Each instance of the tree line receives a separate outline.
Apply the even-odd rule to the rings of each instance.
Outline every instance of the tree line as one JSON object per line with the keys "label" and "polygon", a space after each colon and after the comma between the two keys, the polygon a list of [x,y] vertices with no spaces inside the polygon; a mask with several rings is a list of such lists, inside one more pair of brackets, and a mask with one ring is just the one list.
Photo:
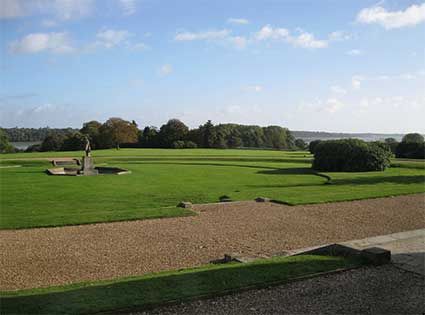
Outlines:
{"label": "tree line", "polygon": [[254,125],[222,124],[214,125],[210,120],[197,128],[191,129],[181,121],[177,119],[171,119],[160,127],[149,126],[139,129],[135,121],[129,121],[119,118],[110,118],[105,122],[91,121],[84,123],[80,130],[72,130],[65,134],[56,130],[51,130],[40,144],[33,145],[27,149],[28,152],[41,151],[70,151],[83,149],[85,144],[85,137],[89,138],[93,149],[102,149],[127,147],[136,148],[173,148],[177,149],[190,148],[238,148],[242,147],[249,148],[292,149],[305,149],[307,145],[303,140],[294,138],[289,129],[278,126],[271,126],[263,127]]}
{"label": "tree line", "polygon": [[71,133],[78,131],[78,129],[68,128],[51,128],[47,127],[39,128],[21,128],[15,127],[13,128],[3,128],[3,130],[6,135],[11,142],[34,142],[43,141],[47,136],[49,134],[53,132],[64,136]]}

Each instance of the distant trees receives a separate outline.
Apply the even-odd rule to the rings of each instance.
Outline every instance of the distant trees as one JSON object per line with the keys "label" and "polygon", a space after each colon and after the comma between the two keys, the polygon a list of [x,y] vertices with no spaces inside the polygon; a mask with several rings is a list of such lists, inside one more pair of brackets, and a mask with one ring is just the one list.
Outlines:
{"label": "distant trees", "polygon": [[264,134],[264,143],[265,147],[277,149],[294,149],[294,138],[288,129],[277,126],[269,126],[263,128]]}
{"label": "distant trees", "polygon": [[403,158],[424,159],[425,157],[425,148],[424,137],[417,133],[411,133],[405,135],[400,143],[396,146],[396,158]]}
{"label": "distant trees", "polygon": [[[90,138],[92,149],[102,149],[126,147],[165,148],[243,148],[295,149],[300,148],[305,149],[306,143],[300,139],[295,140],[290,131],[279,126],[270,126],[264,127],[252,125],[226,124],[215,125],[209,120],[197,128],[191,129],[178,119],[171,119],[159,128],[148,126],[139,131],[136,121],[129,121],[119,118],[110,118],[104,124],[95,120],[84,123],[80,130],[72,129],[53,129],[47,134],[40,145],[35,145],[28,148],[27,152],[42,151],[68,151],[84,149],[85,137]],[[69,130],[64,134],[62,130]]]}
{"label": "distant trees", "polygon": [[4,128],[3,130],[8,137],[9,141],[16,142],[33,142],[42,141],[51,133],[55,133],[64,136],[70,133],[76,132],[78,130],[70,128],[51,128],[47,127],[41,128],[20,128],[14,127],[16,128]]}
{"label": "distant trees", "polygon": [[109,118],[99,129],[99,138],[101,147],[110,147],[112,146],[118,149],[120,148],[120,144],[125,143],[135,143],[138,141],[139,131],[135,122],[131,122],[124,120],[120,118]]}
{"label": "distant trees", "polygon": [[172,147],[174,142],[179,141],[184,141],[189,132],[189,129],[184,123],[177,119],[170,119],[167,123],[161,126],[159,133],[160,146],[166,148]]}
{"label": "distant trees", "polygon": [[61,147],[61,151],[74,151],[83,150],[85,147],[86,140],[85,139],[85,135],[80,132],[74,132],[76,133],[69,134],[64,137],[63,142]]}
{"label": "distant trees", "polygon": [[9,142],[8,136],[6,134],[3,129],[0,129],[0,153],[11,153],[15,152],[15,149]]}
{"label": "distant trees", "polygon": [[60,151],[62,148],[63,142],[65,138],[62,134],[55,132],[50,132],[42,142],[41,145],[40,150],[44,152],[47,151]]}
{"label": "distant trees", "polygon": [[300,139],[296,139],[294,145],[295,143],[296,148],[297,148],[301,150],[305,150],[307,148],[307,144],[304,140],[299,138]]}
{"label": "distant trees", "polygon": [[424,138],[421,134],[417,133],[409,133],[403,136],[401,143],[424,143]]}
{"label": "distant trees", "polygon": [[143,130],[139,135],[139,143],[141,147],[150,148],[154,148],[159,147],[159,131],[156,127],[152,126],[148,126],[143,129]]}
{"label": "distant trees", "polygon": [[91,122],[84,123],[82,128],[80,129],[80,133],[88,137],[91,143],[91,147],[94,149],[101,148],[100,129],[102,125],[100,122],[96,121],[89,121]]}
{"label": "distant trees", "polygon": [[347,172],[356,171],[384,171],[390,164],[391,152],[387,144],[380,142],[367,142],[357,139],[345,139],[341,140],[335,140],[323,141],[316,146],[313,164],[313,169],[321,171],[343,171]]}

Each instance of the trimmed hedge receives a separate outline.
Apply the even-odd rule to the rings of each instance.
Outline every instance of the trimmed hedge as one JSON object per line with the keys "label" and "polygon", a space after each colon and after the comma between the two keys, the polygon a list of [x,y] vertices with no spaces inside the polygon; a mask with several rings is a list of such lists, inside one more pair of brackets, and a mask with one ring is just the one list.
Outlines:
{"label": "trimmed hedge", "polygon": [[316,146],[312,168],[319,171],[341,171],[350,172],[373,171],[384,171],[390,164],[391,150],[387,144],[378,142],[367,142],[356,139],[344,139],[340,140],[335,140],[323,141]]}
{"label": "trimmed hedge", "polygon": [[309,145],[309,150],[311,154],[314,154],[315,152],[315,150],[318,144],[322,142],[322,140],[314,140],[310,142]]}
{"label": "trimmed hedge", "polygon": [[422,143],[403,142],[399,143],[396,149],[396,157],[399,158],[404,158],[421,159],[425,159],[425,144],[423,143]]}

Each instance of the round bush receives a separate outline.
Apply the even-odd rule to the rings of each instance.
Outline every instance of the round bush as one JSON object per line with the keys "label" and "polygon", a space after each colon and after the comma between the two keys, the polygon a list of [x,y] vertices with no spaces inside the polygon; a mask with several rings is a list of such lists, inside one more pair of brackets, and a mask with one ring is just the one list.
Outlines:
{"label": "round bush", "polygon": [[316,146],[313,164],[313,169],[320,171],[343,171],[347,172],[376,171],[384,171],[390,164],[391,151],[388,145],[384,143],[374,142],[369,143],[356,139],[344,139],[342,140],[335,140],[323,141]]}

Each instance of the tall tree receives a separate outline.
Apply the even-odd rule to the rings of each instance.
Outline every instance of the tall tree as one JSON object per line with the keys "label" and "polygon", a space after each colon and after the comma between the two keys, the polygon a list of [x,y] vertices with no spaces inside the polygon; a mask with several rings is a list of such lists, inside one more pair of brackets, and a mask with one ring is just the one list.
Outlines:
{"label": "tall tree", "polygon": [[175,141],[186,140],[186,136],[188,135],[189,129],[184,123],[177,119],[171,119],[160,128],[159,135],[160,142],[162,147],[170,148]]}
{"label": "tall tree", "polygon": [[41,144],[41,151],[45,152],[46,151],[60,151],[62,147],[64,139],[64,135],[54,132],[50,132],[46,137]]}
{"label": "tall tree", "polygon": [[423,143],[424,141],[424,136],[418,133],[410,133],[403,136],[402,141],[404,143]]}
{"label": "tall tree", "polygon": [[9,140],[5,132],[0,127],[0,153],[10,153],[15,151],[14,147],[9,143]]}
{"label": "tall tree", "polygon": [[96,149],[100,147],[99,139],[101,123],[97,121],[90,121],[88,122],[83,124],[83,126],[80,131],[83,134],[89,137],[90,141],[91,141],[91,145],[93,149]]}
{"label": "tall tree", "polygon": [[141,146],[141,147],[150,148],[154,148],[159,146],[159,139],[158,134],[159,132],[157,128],[153,126],[146,126],[140,134],[139,138],[139,142]]}
{"label": "tall tree", "polygon": [[103,141],[103,145],[109,146],[111,144],[118,149],[120,148],[120,144],[125,143],[136,143],[138,139],[138,134],[139,130],[135,125],[128,121],[124,120],[120,118],[110,118],[99,128],[100,136]]}

